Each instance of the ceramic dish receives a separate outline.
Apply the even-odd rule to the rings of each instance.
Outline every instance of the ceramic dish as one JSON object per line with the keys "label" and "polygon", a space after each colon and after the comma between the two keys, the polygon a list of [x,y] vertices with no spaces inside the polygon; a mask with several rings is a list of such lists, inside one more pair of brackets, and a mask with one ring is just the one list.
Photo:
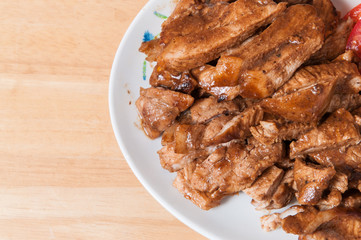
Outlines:
{"label": "ceramic dish", "polygon": [[[109,103],[111,120],[115,135],[122,152],[135,175],[153,197],[161,203],[172,214],[188,226],[210,239],[268,239],[272,240],[287,239],[297,239],[296,236],[286,234],[280,230],[268,233],[261,230],[259,218],[266,212],[257,212],[250,203],[251,199],[243,193],[225,199],[220,206],[208,211],[201,210],[190,201],[186,199],[172,186],[172,182],[175,177],[175,173],[171,174],[160,166],[159,160],[156,151],[161,148],[160,139],[152,140],[146,137],[140,128],[140,124],[134,103],[139,95],[139,87],[149,87],[148,80],[153,67],[145,61],[145,55],[137,51],[143,40],[150,40],[159,33],[161,24],[170,14],[175,2],[171,0],[150,0],[139,13],[124,36],[115,57],[110,77],[109,96]],[[333,0],[335,5],[343,14],[356,5],[361,2],[361,0]]]}

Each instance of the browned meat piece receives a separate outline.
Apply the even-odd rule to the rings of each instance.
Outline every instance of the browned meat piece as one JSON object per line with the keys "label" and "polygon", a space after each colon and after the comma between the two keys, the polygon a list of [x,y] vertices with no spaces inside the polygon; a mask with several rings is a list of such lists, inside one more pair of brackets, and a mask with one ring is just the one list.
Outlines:
{"label": "browned meat piece", "polygon": [[297,71],[293,77],[274,94],[274,97],[277,97],[292,93],[302,89],[308,88],[313,86],[319,82],[330,82],[330,79],[336,79],[336,86],[335,93],[338,94],[344,93],[345,94],[355,94],[361,91],[361,77],[357,67],[354,63],[349,62],[345,61],[336,62],[325,64],[309,66],[303,68]]}
{"label": "browned meat piece", "polygon": [[350,208],[355,209],[357,209],[361,208],[361,193],[359,192],[355,192],[343,198],[341,205],[343,207],[350,209]]}
{"label": "browned meat piece", "polygon": [[335,87],[335,79],[329,79],[328,83],[327,81],[317,83],[310,87],[301,89],[297,91],[283,96],[265,99],[260,103],[264,111],[284,117],[285,119],[297,122],[304,122],[310,124],[317,122],[322,116],[326,111],[327,107],[329,104],[333,95]]}
{"label": "browned meat piece", "polygon": [[154,87],[162,87],[170,89],[175,91],[179,91],[185,93],[190,93],[197,87],[198,83],[192,76],[189,72],[190,71],[186,71],[177,75],[174,75],[167,71],[158,71],[158,67],[156,65],[149,80],[150,85]]}
{"label": "browned meat piece", "polygon": [[177,172],[177,176],[173,182],[173,186],[178,189],[178,191],[182,193],[184,197],[190,200],[196,205],[202,209],[204,210],[208,210],[219,205],[221,200],[223,196],[219,195],[215,196],[212,196],[212,194],[205,192],[199,191],[192,188],[189,183],[189,180],[187,171],[188,171],[192,172],[194,167],[195,167],[195,163],[191,164],[190,163],[188,167]]}
{"label": "browned meat piece", "polygon": [[361,212],[356,210],[349,210],[341,208],[334,208],[329,210],[316,212],[316,210],[306,210],[305,212],[299,213],[294,216],[290,216],[282,220],[282,227],[286,232],[301,235],[299,239],[305,240],[308,239],[320,240],[329,239],[339,239],[352,240],[361,238]]}
{"label": "browned meat piece", "polygon": [[266,207],[264,208],[269,210],[282,208],[289,204],[294,197],[294,191],[292,187],[294,180],[293,170],[288,170],[285,174],[280,184],[273,195],[269,203]]}
{"label": "browned meat piece", "polygon": [[266,201],[270,199],[273,195],[277,189],[284,175],[284,171],[282,169],[275,167],[277,166],[273,166],[268,169],[262,173],[262,174],[251,186],[251,187],[244,189],[243,192],[245,193],[249,196],[254,200],[259,202],[260,201]]}
{"label": "browned meat piece", "polygon": [[159,38],[149,41],[145,42],[142,42],[141,46],[139,49],[139,51],[144,53],[147,55],[146,60],[150,62],[154,62],[161,53],[163,51],[164,45],[165,44],[161,44],[161,42]]}
{"label": "browned meat piece", "polygon": [[216,26],[199,31],[195,34],[190,34],[182,36],[175,36],[164,49],[157,59],[158,65],[162,68],[176,72],[180,72],[201,66],[210,61],[219,57],[222,52],[231,47],[237,43],[246,39],[250,36],[259,28],[268,24],[285,9],[285,4],[276,4],[270,0],[263,1],[251,0],[239,0],[227,5],[223,13],[219,18],[212,20],[217,22]]}
{"label": "browned meat piece", "polygon": [[[361,77],[355,64],[344,61],[305,67],[296,72],[296,73],[283,87],[276,92],[272,98],[262,101],[261,106],[268,112],[279,115],[287,119],[298,122],[315,122],[320,119],[325,112],[330,108],[330,102],[335,98],[333,93],[336,92],[337,94],[346,93],[358,93],[361,89]],[[337,104],[335,100],[333,104]]]}
{"label": "browned meat piece", "polygon": [[202,88],[209,89],[213,87],[235,86],[241,84],[241,96],[247,98],[263,98],[269,96],[289,79],[301,64],[311,56],[315,51],[321,48],[323,41],[323,22],[317,16],[315,9],[309,5],[297,5],[289,7],[284,14],[276,19],[268,28],[259,35],[255,37],[236,48],[230,50],[223,55],[219,60],[216,67],[209,68],[201,74],[199,83]]}
{"label": "browned meat piece", "polygon": [[160,37],[162,43],[167,44],[172,41],[172,39],[176,37],[183,36],[191,34],[197,34],[198,32],[213,28],[219,26],[219,20],[225,13],[228,8],[228,4],[226,4],[226,1],[216,1],[211,2],[192,0],[182,0],[178,2],[178,3],[174,11],[162,25],[162,29]]}
{"label": "browned meat piece", "polygon": [[330,103],[326,111],[327,112],[333,112],[340,108],[343,108],[349,111],[352,111],[357,108],[361,106],[361,95],[357,94],[334,94],[331,99]]}
{"label": "browned meat piece", "polygon": [[[244,150],[244,146],[237,143],[231,144],[228,148],[226,147],[219,148],[212,153],[206,160],[201,163],[197,165],[194,171],[190,180],[191,186],[195,189],[201,191],[220,194],[225,195],[233,194],[239,191],[241,187],[242,183],[242,179],[234,173],[234,169],[236,165],[240,164],[239,160],[246,156],[247,154]],[[236,158],[228,159],[230,152],[236,152],[242,155]]]}
{"label": "browned meat piece", "polygon": [[313,0],[313,6],[315,7],[320,18],[324,21],[325,25],[325,37],[329,36],[333,32],[337,25],[339,21],[340,17],[331,0]]}
{"label": "browned meat piece", "polygon": [[231,101],[223,101],[219,102],[218,103],[217,98],[211,96],[211,97],[200,99],[196,101],[195,101],[194,105],[190,108],[191,121],[195,123],[204,123],[208,121],[217,116],[226,114],[227,115],[239,113],[240,111],[239,107],[235,102]]}
{"label": "browned meat piece", "polygon": [[202,159],[206,158],[209,154],[208,150],[203,149],[195,150],[197,151],[192,151],[186,154],[175,153],[175,148],[174,144],[170,143],[172,144],[168,144],[160,149],[157,153],[158,153],[161,165],[163,168],[171,172],[174,172],[179,170],[183,168],[189,163],[194,161],[197,159]]}
{"label": "browned meat piece", "polygon": [[352,115],[344,109],[339,109],[330,116],[320,125],[302,136],[296,141],[292,142],[290,145],[290,157],[293,158],[307,154],[317,152],[321,150],[340,147],[344,146],[346,147],[352,145],[358,144],[361,140],[359,130]]}
{"label": "browned meat piece", "polygon": [[233,194],[251,186],[257,177],[262,174],[263,171],[271,166],[276,162],[279,161],[283,152],[282,144],[277,144],[269,147],[265,146],[261,146],[249,151],[240,142],[234,141],[227,145],[217,148],[205,161],[198,161],[194,166],[194,162],[189,165],[194,167],[191,172],[188,165],[184,169],[188,174],[188,186],[189,186],[196,191],[206,193],[210,196],[223,196]]}
{"label": "browned meat piece", "polygon": [[318,208],[321,210],[326,210],[331,209],[340,205],[342,200],[342,194],[337,190],[332,190],[329,194],[321,199],[320,200],[317,204]]}
{"label": "browned meat piece", "polygon": [[333,167],[324,167],[305,162],[302,160],[297,158],[294,165],[294,180],[296,184],[298,192],[296,194],[297,199],[300,204],[309,205],[314,205],[318,203],[322,196],[323,191],[327,189],[331,180],[336,173]]}
{"label": "browned meat piece", "polygon": [[353,23],[352,19],[347,19],[349,20],[342,21],[337,27],[332,34],[328,36],[325,40],[325,42],[321,49],[314,53],[306,64],[310,65],[313,64],[318,64],[326,61],[330,61],[335,59],[345,51],[347,40],[353,27]]}
{"label": "browned meat piece", "polygon": [[245,139],[251,135],[250,131],[250,127],[258,124],[263,117],[263,113],[262,109],[258,106],[254,106],[246,109],[238,115],[235,116],[222,127],[223,128],[208,140],[204,142],[206,145],[210,145],[228,142],[233,139]]}
{"label": "browned meat piece", "polygon": [[234,116],[232,115],[222,115],[212,119],[207,125],[204,131],[204,133],[202,143],[205,144],[209,143],[212,144],[212,140],[223,128]]}
{"label": "browned meat piece", "polygon": [[330,182],[330,184],[329,189],[334,190],[336,190],[342,193],[344,193],[348,188],[348,176],[344,173],[340,172],[336,172],[336,173],[333,178]]}
{"label": "browned meat piece", "polygon": [[262,229],[268,232],[271,231],[275,230],[282,226],[282,220],[287,217],[291,215],[296,215],[296,214],[304,212],[306,208],[305,206],[303,206],[295,205],[287,209],[283,212],[279,213],[275,213],[267,215],[262,216],[260,220],[261,220],[261,225]]}
{"label": "browned meat piece", "polygon": [[361,171],[361,144],[356,144],[358,145],[351,146],[346,149],[342,148],[338,149],[331,149],[311,154],[312,159],[324,166],[332,166],[336,169],[349,174],[353,171]]}
{"label": "browned meat piece", "polygon": [[271,120],[267,121],[260,121],[260,124],[254,127],[251,127],[250,130],[254,138],[266,145],[271,144],[285,140],[289,140],[298,139],[299,136],[306,133],[315,127],[313,124],[304,123],[290,122]]}
{"label": "browned meat piece", "polygon": [[175,128],[174,135],[174,149],[175,153],[186,154],[187,154],[193,151],[196,151],[201,148],[201,144],[202,142],[205,125],[198,124],[196,125],[180,124]]}
{"label": "browned meat piece", "polygon": [[142,123],[143,128],[145,133],[151,138],[155,138],[160,136],[163,131],[171,125],[179,114],[184,111],[188,108],[193,104],[194,99],[189,95],[160,88],[150,88],[146,89],[140,88],[140,97],[137,99],[136,104]]}

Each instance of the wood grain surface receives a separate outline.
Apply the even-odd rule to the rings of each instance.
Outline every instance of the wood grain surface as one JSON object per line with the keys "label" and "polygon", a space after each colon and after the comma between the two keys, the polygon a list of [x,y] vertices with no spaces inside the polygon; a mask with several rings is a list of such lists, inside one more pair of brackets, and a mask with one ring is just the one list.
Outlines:
{"label": "wood grain surface", "polygon": [[121,154],[112,131],[108,109],[108,79],[114,55],[120,41],[127,28],[147,0],[0,0],[0,6],[0,212],[0,239],[200,239],[204,238],[180,222],[164,209],[145,190],[134,176]]}

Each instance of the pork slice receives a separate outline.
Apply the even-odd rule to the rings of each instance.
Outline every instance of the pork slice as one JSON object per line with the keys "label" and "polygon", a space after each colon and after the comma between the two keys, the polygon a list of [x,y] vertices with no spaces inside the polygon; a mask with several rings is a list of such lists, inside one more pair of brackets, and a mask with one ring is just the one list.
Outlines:
{"label": "pork slice", "polygon": [[191,34],[174,37],[164,49],[157,59],[158,65],[165,69],[180,72],[201,66],[210,61],[219,57],[221,53],[238,42],[245,40],[255,32],[259,28],[268,24],[285,9],[285,4],[276,4],[272,1],[242,0],[238,0],[228,5],[221,17],[219,26],[200,31],[196,34]]}
{"label": "pork slice", "polygon": [[361,207],[361,193],[359,192],[354,192],[344,197],[342,200],[341,206],[350,209],[360,209]]}
{"label": "pork slice", "polygon": [[330,81],[330,79],[335,79],[336,83],[335,94],[355,94],[361,91],[361,77],[356,64],[350,62],[344,61],[338,61],[332,63],[316,65],[308,66],[302,68],[296,72],[294,76],[273,95],[273,97],[278,97],[292,93],[297,91],[303,89],[313,86],[319,82]]}
{"label": "pork slice", "polygon": [[290,157],[293,158],[307,154],[317,152],[325,149],[336,148],[358,144],[361,140],[360,135],[358,128],[355,123],[354,117],[350,113],[344,109],[339,109],[328,117],[323,123],[316,128],[301,136],[298,140],[291,143],[290,146]]}
{"label": "pork slice", "polygon": [[156,65],[150,77],[149,82],[151,86],[156,87],[163,87],[171,90],[178,91],[184,93],[190,94],[198,85],[198,83],[193,77],[190,73],[191,72],[187,71],[174,75],[169,72],[165,70],[161,71],[159,71],[157,66]]}
{"label": "pork slice", "polygon": [[[247,153],[242,145],[243,144],[235,143],[227,147],[223,147],[219,148],[212,153],[208,158],[201,163],[197,165],[190,180],[191,186],[196,190],[208,192],[212,193],[217,192],[217,194],[228,195],[233,194],[240,191],[243,183],[241,178],[234,173],[233,169],[239,162],[242,158],[246,157]],[[239,154],[239,156],[235,158],[228,158],[230,152]]]}
{"label": "pork slice", "polygon": [[254,200],[259,202],[262,201],[268,201],[272,197],[280,183],[284,175],[284,171],[282,169],[275,167],[277,166],[273,166],[268,169],[264,171],[260,177],[256,179],[256,180],[250,187],[243,190],[243,192],[247,194],[249,196]]}
{"label": "pork slice", "polygon": [[306,228],[300,230],[304,233],[297,233],[302,234],[299,239],[303,240],[310,239],[318,240],[331,239],[343,239],[347,240],[360,239],[361,237],[361,212],[356,210],[352,210],[341,208],[335,208],[325,211],[321,211],[315,216],[313,220],[309,219],[309,223]]}
{"label": "pork slice", "polygon": [[325,35],[326,37],[333,33],[340,19],[339,13],[334,6],[331,0],[313,0],[313,5],[315,8],[319,16],[323,21],[325,24]]}
{"label": "pork slice", "polygon": [[236,139],[244,140],[251,135],[250,131],[250,127],[258,124],[263,117],[263,112],[260,107],[256,105],[257,106],[250,107],[246,109],[242,112],[234,117],[225,124],[223,125],[222,129],[218,132],[212,137],[208,139],[203,143],[206,145],[212,145],[227,142],[231,140]]}
{"label": "pork slice", "polygon": [[212,119],[213,118],[220,115],[230,115],[239,113],[240,111],[239,107],[235,102],[231,101],[221,101],[219,102],[216,97],[211,96],[211,97],[199,99],[200,100],[196,100],[192,107],[190,109],[190,117],[193,123],[205,123]]}
{"label": "pork slice", "polygon": [[226,1],[208,2],[204,1],[188,0],[180,0],[173,12],[162,25],[162,30],[160,34],[160,39],[162,43],[167,44],[172,41],[172,39],[176,37],[183,36],[191,34],[197,34],[198,32],[217,27],[221,24],[222,18],[226,13],[225,12],[228,8],[228,4]]}
{"label": "pork slice", "polygon": [[307,205],[315,205],[319,202],[322,197],[323,192],[328,188],[331,180],[334,176],[336,172],[333,167],[324,167],[305,162],[302,160],[297,158],[294,165],[294,180],[296,184],[298,192],[296,194],[297,199],[300,204]]}
{"label": "pork slice", "polygon": [[140,88],[140,97],[136,100],[136,105],[142,124],[144,131],[150,138],[156,138],[160,136],[162,132],[172,125],[174,121],[179,114],[184,111],[192,105],[194,100],[192,96],[189,95],[160,88],[150,88],[146,89]]}
{"label": "pork slice", "polygon": [[340,108],[343,108],[349,111],[352,111],[356,109],[361,106],[361,95],[357,94],[334,94],[331,99],[329,106],[327,108],[326,112],[333,112]]}
{"label": "pork slice", "polygon": [[[297,29],[294,35],[288,36],[288,43],[284,44],[284,46],[279,48],[272,54],[268,58],[264,63],[251,68],[242,73],[240,80],[241,87],[242,87],[240,96],[247,98],[264,98],[271,95],[288,80],[289,80],[295,71],[315,52],[321,48],[323,41],[322,30],[323,32],[323,23],[317,17],[313,8],[308,5],[297,5],[289,7],[285,15],[298,20],[300,24],[288,25],[287,28],[295,28]],[[283,24],[292,22],[285,17],[285,19],[279,18],[278,19],[285,22]],[[310,21],[299,21],[304,18]]]}
{"label": "pork slice", "polygon": [[[241,96],[249,98],[263,98],[270,95],[286,81],[290,78],[294,71],[313,53],[320,48],[323,42],[323,23],[317,16],[315,9],[311,6],[303,6],[299,5],[288,8],[285,13],[276,19],[266,30],[242,44],[225,52],[219,60],[216,67],[209,67],[199,75],[199,83],[202,88],[209,89],[216,87],[234,87],[241,84]],[[307,19],[307,21],[300,21],[300,19]]]}
{"label": "pork slice", "polygon": [[273,195],[268,204],[264,208],[268,210],[277,209],[283,208],[284,207],[290,203],[294,197],[294,191],[292,187],[294,181],[293,170],[293,169],[286,171],[280,184]]}
{"label": "pork slice", "polygon": [[178,191],[184,195],[184,197],[190,200],[196,205],[199,207],[204,210],[208,210],[219,205],[222,198],[222,196],[220,196],[212,197],[209,193],[196,190],[190,186],[188,179],[185,176],[185,169],[182,170],[177,172],[177,175],[173,183],[173,185]]}
{"label": "pork slice", "polygon": [[267,121],[260,121],[259,125],[250,128],[250,132],[251,132],[253,137],[264,144],[268,145],[285,140],[289,141],[295,139],[313,129],[315,126],[314,124],[304,123],[279,121],[273,120]]}
{"label": "pork slice", "polygon": [[170,172],[173,172],[178,171],[184,168],[187,164],[192,162],[198,159],[204,159],[209,155],[208,151],[204,149],[200,149],[184,154],[175,152],[175,143],[171,143],[164,146],[157,152],[159,156],[160,162],[162,167]]}
{"label": "pork slice", "polygon": [[139,51],[147,55],[146,60],[150,62],[155,62],[163,50],[165,45],[166,44],[162,44],[159,38],[156,38],[149,41],[142,42],[141,47],[140,45]]}
{"label": "pork slice", "polygon": [[352,19],[348,19],[343,21],[339,23],[335,30],[325,39],[325,43],[323,44],[322,48],[313,54],[306,64],[309,65],[322,63],[326,61],[330,61],[336,59],[339,55],[343,54],[346,48],[347,40],[350,34],[353,27],[353,23]]}
{"label": "pork slice", "polygon": [[333,189],[332,189],[328,195],[321,198],[317,204],[317,205],[320,210],[327,210],[331,209],[340,205],[342,200],[342,195],[340,191]]}
{"label": "pork slice", "polygon": [[288,120],[296,122],[303,122],[307,124],[312,124],[318,121],[323,115],[326,111],[329,104],[332,98],[335,89],[336,83],[336,79],[331,78],[326,81],[316,83],[310,86],[282,96],[264,99],[261,103],[261,107],[267,112],[280,116]]}
{"label": "pork slice", "polygon": [[324,166],[332,166],[336,169],[349,174],[353,171],[361,171],[361,144],[356,144],[358,145],[351,146],[347,148],[341,148],[329,149],[322,151],[314,153],[309,154],[312,159],[318,163]]}
{"label": "pork slice", "polygon": [[[242,179],[242,186],[240,190],[250,187],[255,180],[263,173],[263,171],[272,166],[276,163],[281,161],[284,154],[284,147],[282,143],[277,143],[272,145],[266,145],[260,144],[256,147],[250,150],[246,158],[240,160],[238,164],[233,169],[234,173]],[[239,154],[236,153],[232,154],[228,154],[230,159],[236,158],[235,159],[239,158]]]}

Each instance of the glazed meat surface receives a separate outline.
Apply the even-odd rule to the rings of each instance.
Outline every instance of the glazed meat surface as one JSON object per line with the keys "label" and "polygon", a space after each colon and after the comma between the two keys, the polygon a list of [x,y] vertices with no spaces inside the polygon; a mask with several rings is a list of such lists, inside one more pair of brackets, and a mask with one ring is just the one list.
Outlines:
{"label": "glazed meat surface", "polygon": [[285,9],[285,4],[276,4],[272,1],[243,0],[239,0],[229,4],[224,10],[224,14],[213,20],[218,22],[214,27],[210,27],[200,31],[195,34],[189,34],[182,36],[176,36],[165,46],[162,52],[157,58],[158,66],[162,68],[179,72],[201,66],[206,63],[220,56],[220,54],[228,48],[233,46],[237,43],[245,40],[253,34],[259,28],[268,24]]}
{"label": "glazed meat surface", "polygon": [[[216,67],[210,68],[202,73],[200,77],[200,85],[204,88],[231,86],[241,85],[240,96],[247,98],[263,98],[269,96],[287,81],[302,63],[321,47],[323,42],[323,31],[324,25],[321,19],[319,19],[315,10],[311,5],[296,5],[288,8],[284,14],[278,18],[264,31],[238,47],[228,50],[220,59]],[[301,20],[306,19],[307,21]],[[312,41],[307,40],[312,39]]]}
{"label": "glazed meat surface", "polygon": [[361,139],[360,136],[359,130],[355,123],[354,117],[348,112],[344,109],[340,109],[335,112],[328,118],[321,125],[300,137],[297,141],[292,142],[290,145],[290,154],[291,158],[327,149],[353,145],[359,143]]}
{"label": "glazed meat surface", "polygon": [[159,88],[150,88],[146,89],[140,89],[140,97],[137,99],[136,104],[142,123],[143,128],[146,134],[151,138],[155,138],[160,136],[163,131],[171,125],[179,114],[184,111],[192,105],[194,100],[190,95],[188,95]]}

